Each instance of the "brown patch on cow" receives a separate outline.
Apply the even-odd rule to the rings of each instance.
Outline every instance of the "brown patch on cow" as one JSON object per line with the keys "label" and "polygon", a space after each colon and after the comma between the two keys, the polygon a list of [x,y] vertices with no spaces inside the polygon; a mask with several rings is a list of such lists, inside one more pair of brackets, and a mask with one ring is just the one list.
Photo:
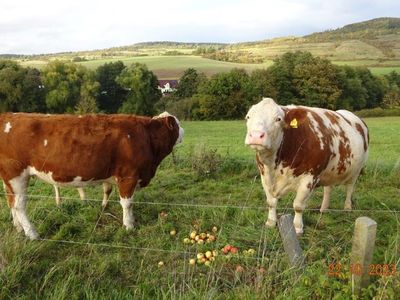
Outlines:
{"label": "brown patch on cow", "polygon": [[257,166],[259,170],[261,175],[264,175],[264,171],[265,173],[264,168],[265,168],[264,165],[261,160],[258,153],[256,153],[256,158]]}
{"label": "brown patch on cow", "polygon": [[295,206],[294,211],[297,213],[302,213],[304,210],[300,208],[296,207]]}
{"label": "brown patch on cow", "polygon": [[326,117],[330,120],[331,123],[336,125],[340,122],[338,121],[339,117],[332,111],[325,111],[324,113]]}
{"label": "brown patch on cow", "polygon": [[363,139],[364,151],[366,151],[368,147],[368,140],[367,136],[366,136],[362,126],[358,123],[356,123],[356,130],[359,132]]}
{"label": "brown patch on cow", "polygon": [[346,171],[347,167],[350,163],[350,157],[352,153],[351,154],[350,144],[349,140],[344,131],[341,129],[339,133],[339,159],[337,168],[338,174],[342,174]]}
{"label": "brown patch on cow", "polygon": [[283,175],[284,174],[283,169],[280,169],[280,173]]}
{"label": "brown patch on cow", "polygon": [[4,191],[6,194],[7,201],[9,208],[13,208],[15,203],[15,196],[11,187],[8,182],[4,182],[5,187],[5,191]]}
{"label": "brown patch on cow", "polygon": [[[327,128],[319,115],[313,111],[304,107],[298,107],[288,110],[285,116],[285,125],[283,136],[283,140],[280,147],[277,152],[276,164],[282,163],[283,167],[288,167],[292,169],[295,176],[298,176],[305,173],[310,173],[314,175],[318,174],[326,168],[331,156],[329,145],[332,141],[333,132],[331,128]],[[317,123],[322,134],[323,149],[321,149],[319,137],[313,132],[311,122],[308,117],[307,113],[311,114]],[[295,117],[299,128],[290,128],[290,123]]]}

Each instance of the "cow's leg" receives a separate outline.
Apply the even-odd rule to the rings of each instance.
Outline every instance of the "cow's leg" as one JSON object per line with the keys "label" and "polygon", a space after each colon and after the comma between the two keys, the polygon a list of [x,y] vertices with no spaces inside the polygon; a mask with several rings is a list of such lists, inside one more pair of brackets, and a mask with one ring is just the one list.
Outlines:
{"label": "cow's leg", "polygon": [[85,201],[85,193],[83,188],[77,188],[77,190],[79,194],[81,200],[84,201]]}
{"label": "cow's leg", "polygon": [[58,207],[61,203],[60,191],[58,186],[54,185],[55,195],[56,204]]}
{"label": "cow's leg", "polygon": [[104,182],[103,185],[103,197],[102,206],[105,207],[106,207],[108,203],[109,197],[112,191],[112,185],[110,183]]}
{"label": "cow's leg", "polygon": [[26,194],[29,178],[29,176],[24,176],[26,175],[22,174],[21,175],[10,180],[9,182],[14,198],[14,202],[12,206],[15,210],[15,216],[22,227],[24,231],[26,236],[33,240],[38,238],[39,236],[35,229],[28,219],[26,212],[26,203],[27,199]]}
{"label": "cow's leg", "polygon": [[303,234],[303,223],[302,216],[303,212],[306,207],[306,202],[307,200],[310,196],[312,192],[312,188],[310,188],[310,186],[312,187],[312,180],[310,181],[303,181],[299,186],[297,190],[296,196],[293,203],[293,207],[295,212],[294,221],[294,227],[297,235],[299,235]]}
{"label": "cow's leg", "polygon": [[355,183],[351,183],[346,185],[346,198],[344,208],[346,210],[351,210],[352,208],[352,194],[354,190]]}
{"label": "cow's leg", "polygon": [[277,219],[276,209],[277,205],[278,199],[271,196],[267,196],[268,212],[268,218],[265,224],[269,227],[273,227],[276,225]]}
{"label": "cow's leg", "polygon": [[324,188],[324,192],[323,199],[320,210],[321,213],[325,211],[325,210],[329,208],[330,198],[331,193],[332,189],[332,186],[325,186]]}
{"label": "cow's leg", "polygon": [[18,219],[16,215],[16,211],[14,207],[15,199],[15,198],[11,189],[11,188],[6,185],[4,181],[3,180],[3,185],[9,208],[10,206],[13,222],[13,224],[17,231],[18,232],[22,232],[23,230],[23,228]]}
{"label": "cow's leg", "polygon": [[268,216],[267,220],[265,224],[268,227],[274,227],[276,226],[277,218],[276,210],[278,199],[272,196],[269,191],[267,185],[265,181],[263,170],[260,170],[261,177],[261,181],[264,191],[266,195],[268,208]]}
{"label": "cow's leg", "polygon": [[120,197],[120,203],[122,207],[123,211],[123,223],[127,230],[133,228],[134,226],[134,219],[132,211],[133,196],[135,188],[136,188],[137,180],[138,179],[131,177],[127,178],[122,178],[117,180],[118,182],[118,186]]}

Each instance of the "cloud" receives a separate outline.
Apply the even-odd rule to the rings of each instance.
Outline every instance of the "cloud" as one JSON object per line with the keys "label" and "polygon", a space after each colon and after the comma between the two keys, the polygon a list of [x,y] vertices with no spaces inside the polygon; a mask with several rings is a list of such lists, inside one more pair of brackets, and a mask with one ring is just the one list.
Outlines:
{"label": "cloud", "polygon": [[318,31],[339,27],[351,23],[384,16],[395,16],[400,9],[399,1],[382,0],[378,1],[343,1],[289,0],[273,1],[251,0],[245,1],[233,0],[195,1],[173,0],[165,1],[95,0],[56,0],[16,0],[0,3],[0,53],[43,53],[97,49],[131,44],[137,42],[166,40],[192,42],[235,42],[256,40],[291,35],[303,35]]}

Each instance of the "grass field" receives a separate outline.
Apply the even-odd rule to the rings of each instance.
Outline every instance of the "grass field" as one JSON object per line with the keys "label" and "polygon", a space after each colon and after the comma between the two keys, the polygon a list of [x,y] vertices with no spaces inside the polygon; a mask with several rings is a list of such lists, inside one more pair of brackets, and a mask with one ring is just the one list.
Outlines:
{"label": "grass field", "polygon": [[[156,74],[159,79],[176,79],[180,77],[187,68],[193,68],[209,76],[219,72],[227,72],[235,68],[242,68],[250,72],[256,69],[266,68],[273,64],[273,60],[267,60],[261,64],[249,64],[225,62],[208,59],[197,56],[188,55],[184,56],[146,56],[113,58],[92,60],[80,63],[90,69],[95,69],[103,64],[120,60],[124,62],[125,66],[136,62],[145,64]],[[367,66],[373,74],[377,75],[386,74],[394,70],[400,73],[400,62],[396,61],[380,62],[376,60],[364,60],[354,61],[333,61],[334,64],[342,65],[361,66]],[[48,62],[37,61],[23,61],[20,63],[24,66],[36,67],[41,70]]]}
{"label": "grass field", "polygon": [[[136,193],[134,211],[138,226],[128,233],[122,227],[122,211],[114,191],[108,207],[102,211],[100,201],[80,202],[77,191],[63,188],[64,201],[60,207],[56,207],[52,187],[32,179],[30,189],[29,215],[44,241],[28,241],[14,230],[4,196],[0,197],[0,299],[144,299],[165,298],[200,299],[351,299],[351,278],[349,270],[349,258],[354,221],[359,216],[365,215],[377,220],[378,228],[373,264],[396,264],[397,276],[372,276],[370,287],[363,291],[363,298],[394,299],[400,292],[399,274],[400,270],[400,117],[366,119],[371,135],[370,156],[365,173],[357,183],[352,212],[332,211],[322,214],[312,209],[304,213],[305,234],[299,239],[306,258],[306,268],[301,272],[289,268],[277,229],[265,228],[265,197],[254,161],[254,153],[244,146],[245,121],[183,122],[185,141],[163,162],[151,184]],[[227,256],[219,255],[210,267],[189,265],[188,261],[201,251],[220,249],[228,243],[238,246],[240,255]],[[212,243],[198,246],[186,245],[181,241],[195,228],[202,231],[209,230],[214,226],[218,227],[217,240]],[[337,187],[332,194],[331,209],[343,209],[345,194],[344,189]],[[279,214],[292,213],[292,194],[278,202]],[[318,188],[309,201],[308,208],[318,209],[322,198],[322,189]],[[341,263],[344,271],[337,277],[328,275],[329,263]],[[101,199],[101,187],[86,189],[88,199]],[[251,248],[256,250],[255,256],[244,256],[242,251]],[[177,229],[176,237],[169,234],[171,229]],[[168,213],[166,217],[160,217],[161,212]],[[163,260],[163,267],[157,264]]]}

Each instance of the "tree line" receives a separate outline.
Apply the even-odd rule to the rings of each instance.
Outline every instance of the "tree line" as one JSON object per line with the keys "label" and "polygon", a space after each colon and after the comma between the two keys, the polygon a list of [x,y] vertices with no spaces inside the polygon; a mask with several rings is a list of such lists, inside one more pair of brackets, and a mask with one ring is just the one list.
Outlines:
{"label": "tree line", "polygon": [[129,113],[143,115],[153,115],[160,111],[166,110],[182,119],[203,120],[238,119],[242,118],[250,106],[264,97],[272,97],[282,105],[293,104],[322,107],[332,109],[343,109],[356,110],[379,107],[400,107],[400,74],[393,72],[384,76],[374,76],[367,68],[333,65],[329,60],[313,56],[307,52],[289,52],[276,59],[273,65],[266,69],[259,69],[249,73],[242,69],[236,69],[208,77],[192,68],[186,70],[180,79],[176,91],[164,97],[159,90],[157,76],[144,65],[136,63],[126,67],[121,61],[107,63],[94,70],[90,70],[81,65],[72,62],[52,61],[41,71],[34,68],[24,67],[12,60],[0,60],[0,111],[60,113]]}

